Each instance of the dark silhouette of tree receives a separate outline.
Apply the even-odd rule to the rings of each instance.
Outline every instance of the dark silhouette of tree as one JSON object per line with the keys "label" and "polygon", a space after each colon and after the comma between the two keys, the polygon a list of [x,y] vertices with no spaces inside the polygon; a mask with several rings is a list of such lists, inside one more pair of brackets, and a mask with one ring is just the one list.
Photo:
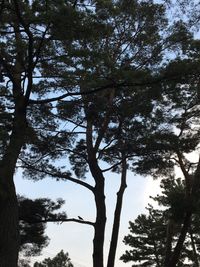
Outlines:
{"label": "dark silhouette of tree", "polygon": [[[78,184],[88,189],[94,196],[96,208],[96,221],[88,223],[94,227],[93,254],[93,267],[103,267],[103,257],[104,239],[106,222],[105,187],[106,173],[111,170],[120,174],[120,185],[117,195],[117,202],[114,217],[110,248],[107,266],[112,267],[114,264],[118,238],[123,197],[126,187],[126,179],[129,163],[133,158],[137,161],[146,131],[150,131],[150,114],[153,108],[153,100],[158,98],[159,90],[154,85],[158,82],[152,70],[162,58],[162,51],[168,48],[171,42],[163,39],[160,33],[166,29],[167,23],[163,5],[133,1],[128,2],[124,1],[94,1],[94,14],[90,15],[91,9],[86,14],[85,20],[90,27],[91,38],[80,40],[78,47],[73,47],[69,50],[62,28],[66,28],[61,15],[59,27],[62,31],[55,33],[58,42],[67,56],[60,59],[60,64],[56,64],[54,59],[48,61],[42,66],[44,73],[48,76],[51,72],[60,74],[60,80],[55,80],[49,85],[55,89],[69,87],[69,80],[77,89],[77,93],[82,96],[60,101],[55,106],[53,115],[62,125],[68,122],[73,131],[65,129],[57,131],[54,135],[50,132],[44,132],[32,145],[30,156],[20,158],[26,175],[36,179],[49,175],[58,179],[64,179]],[[71,162],[71,172],[64,166],[57,167],[52,160],[57,155]],[[94,186],[81,179],[89,171],[93,178]],[[40,91],[46,94],[47,88],[43,82],[38,84]],[[67,79],[72,71],[77,75],[76,80]],[[102,88],[92,94],[86,94],[92,88]],[[101,165],[103,161],[108,164],[108,168],[102,170]],[[73,71],[68,66],[68,60],[73,60]],[[45,104],[47,100],[37,100],[38,103]],[[78,222],[88,224],[85,219]],[[38,155],[41,160],[37,161]]]}
{"label": "dark silhouette of tree", "polygon": [[[0,162],[0,186],[1,190],[0,195],[0,218],[2,218],[0,224],[0,262],[1,266],[17,267],[19,246],[18,219],[18,206],[13,177],[20,154],[24,154],[31,140],[36,139],[36,132],[33,126],[32,122],[39,127],[51,131],[55,129],[49,109],[53,108],[50,102],[55,100],[55,98],[51,99],[45,99],[46,104],[38,105],[38,99],[43,95],[42,90],[37,83],[46,83],[48,78],[56,77],[56,73],[41,73],[40,68],[51,58],[60,58],[60,53],[54,45],[57,31],[54,24],[54,18],[59,18],[58,12],[68,12],[67,21],[65,20],[67,26],[69,45],[79,37],[74,32],[76,26],[80,25],[80,19],[79,12],[75,10],[72,2],[58,1],[40,2],[36,0],[31,2],[14,0],[8,1],[0,1],[0,32],[2,37],[0,40],[0,61],[1,77],[0,108],[1,114],[0,135],[1,139],[0,146],[1,151]],[[75,87],[70,91],[67,89],[73,85],[69,82],[68,87],[64,91],[59,89],[59,96],[57,95],[56,99],[61,99],[73,94],[77,94]],[[57,94],[58,90],[50,89],[45,88],[55,94]],[[32,93],[36,96],[32,100]],[[43,135],[39,134],[40,138],[40,142]],[[52,35],[50,39],[50,31]],[[41,141],[40,148],[42,149]]]}
{"label": "dark silhouette of tree", "polygon": [[155,120],[159,121],[160,126],[155,130],[153,134],[149,134],[149,152],[147,148],[146,155],[141,157],[141,161],[136,168],[142,174],[149,174],[155,177],[169,177],[170,172],[173,177],[174,167],[179,168],[182,174],[184,181],[184,194],[187,205],[182,205],[184,217],[178,240],[173,250],[169,244],[169,252],[165,266],[172,267],[177,266],[186,236],[190,228],[192,217],[195,211],[195,206],[199,201],[198,193],[199,191],[199,179],[200,163],[198,158],[191,159],[190,153],[198,153],[199,137],[199,86],[198,63],[199,59],[198,54],[199,40],[192,40],[189,46],[191,50],[187,55],[189,57],[182,60],[178,59],[170,63],[164,71],[165,73],[177,75],[177,78],[163,84],[163,90],[162,99],[155,110]]}
{"label": "dark silhouette of tree", "polygon": [[47,235],[45,235],[45,231],[48,220],[52,221],[52,219],[57,220],[57,222],[61,222],[66,219],[67,219],[67,215],[63,212],[59,212],[59,210],[65,202],[61,199],[56,200],[58,201],[53,201],[47,198],[39,198],[33,200],[22,196],[18,196],[19,210],[19,223],[20,245],[20,256],[18,264],[21,267],[29,267],[29,259],[32,257],[41,255],[43,248],[47,246],[49,242],[49,239]]}
{"label": "dark silhouette of tree", "polygon": [[[93,266],[103,267],[103,250],[106,213],[104,188],[106,171],[111,170],[121,173],[121,184],[118,192],[108,264],[109,267],[114,266],[123,196],[126,185],[126,172],[130,163],[129,159],[134,157],[133,166],[134,171],[141,153],[145,154],[147,150],[143,149],[144,140],[152,130],[150,115],[154,109],[154,102],[161,96],[160,85],[164,82],[175,79],[174,71],[159,75],[160,66],[166,63],[168,52],[174,50],[181,52],[188,49],[191,37],[186,24],[179,20],[173,27],[166,20],[165,6],[148,1],[80,1],[76,3],[72,1],[20,1],[16,0],[0,2],[0,32],[2,36],[0,40],[0,62],[1,80],[6,82],[1,83],[0,116],[2,120],[0,126],[1,148],[0,167],[0,219],[0,255],[1,266],[16,267],[19,248],[18,217],[18,206],[13,177],[17,166],[32,170],[25,172],[35,179],[39,179],[49,175],[57,179],[64,179],[78,184],[88,189],[94,194],[97,213],[95,223],[72,218],[64,220],[87,224],[94,226],[94,243]],[[71,172],[54,163],[67,156],[72,165]],[[81,179],[87,170],[93,175],[95,185],[91,186]],[[100,161],[109,163],[108,169],[101,170]],[[145,169],[149,166],[148,157],[146,157]],[[140,173],[144,166],[140,165]]]}
{"label": "dark silhouette of tree", "polygon": [[73,267],[73,265],[69,257],[68,253],[64,253],[62,249],[55,257],[51,259],[52,258],[47,258],[42,261],[41,263],[37,262],[34,265],[34,267]]}
{"label": "dark silhouette of tree", "polygon": [[[126,250],[125,254],[120,257],[125,262],[133,262],[133,266],[164,266],[170,263],[170,258],[176,245],[179,238],[184,218],[185,209],[184,206],[187,205],[184,193],[184,189],[183,180],[170,178],[163,181],[161,185],[162,191],[162,195],[158,195],[153,198],[158,204],[163,206],[161,210],[155,209],[150,205],[147,209],[148,213],[139,215],[134,222],[129,222],[130,233],[124,239],[124,243],[130,246],[131,250]],[[199,244],[200,238],[199,219],[200,221],[199,212],[199,207],[196,208],[197,212],[193,215],[187,235],[186,235],[184,244],[176,266],[199,266]]]}
{"label": "dark silhouette of tree", "polygon": [[132,248],[130,250],[126,250],[125,254],[121,256],[121,260],[125,262],[129,262],[133,263],[133,266],[154,266],[161,267],[163,262],[165,247],[163,240],[165,240],[166,234],[166,224],[164,216],[162,211],[156,210],[155,211],[152,207],[148,209],[148,214],[142,214],[138,216],[134,222],[129,222],[129,226],[130,234],[124,237],[124,243]]}
{"label": "dark silhouette of tree", "polygon": [[19,210],[19,221],[20,243],[20,251],[23,255],[28,257],[33,256],[37,256],[41,254],[42,249],[48,245],[49,238],[45,235],[46,223],[50,220],[54,219],[58,221],[62,222],[62,220],[67,219],[67,215],[63,212],[58,212],[64,203],[63,199],[59,199],[55,202],[47,198],[40,198],[33,200],[20,196],[18,196]]}

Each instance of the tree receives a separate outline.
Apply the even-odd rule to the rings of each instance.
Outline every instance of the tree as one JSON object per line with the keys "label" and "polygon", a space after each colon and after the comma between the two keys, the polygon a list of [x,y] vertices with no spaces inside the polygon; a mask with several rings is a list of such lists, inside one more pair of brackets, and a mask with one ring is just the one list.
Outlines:
{"label": "tree", "polygon": [[180,232],[179,238],[172,252],[169,246],[170,256],[166,265],[172,267],[177,265],[186,236],[191,224],[191,220],[196,208],[195,207],[199,201],[198,193],[199,191],[199,159],[191,158],[191,153],[198,152],[199,138],[199,78],[199,70],[197,66],[199,59],[198,53],[199,49],[199,40],[192,40],[185,48],[185,59],[181,59],[175,60],[169,64],[167,68],[163,72],[176,75],[176,78],[163,84],[163,99],[157,106],[155,113],[155,119],[160,125],[154,133],[149,135],[149,151],[147,147],[146,155],[141,157],[141,161],[136,168],[142,174],[150,174],[156,177],[163,176],[167,177],[171,173],[173,176],[174,167],[179,168],[185,181],[184,186],[184,195],[188,204],[184,206],[184,218]]}
{"label": "tree", "polygon": [[[33,116],[31,116],[30,105],[37,105],[38,103],[35,98],[31,99],[33,93],[38,82],[36,73],[39,73],[39,66],[45,57],[55,57],[59,55],[53,47],[54,38],[50,38],[50,29],[54,23],[52,18],[61,10],[68,10],[70,14],[75,13],[72,2],[60,1],[55,5],[54,1],[30,1],[20,1],[16,0],[6,1],[2,0],[0,6],[0,16],[1,14],[0,29],[1,34],[0,45],[1,96],[0,105],[1,117],[0,134],[1,138],[0,147],[1,151],[0,164],[0,189],[0,218],[2,218],[0,224],[0,262],[1,266],[16,267],[18,255],[19,247],[18,205],[13,178],[20,153],[26,152],[26,144],[36,137],[30,122]],[[47,111],[47,107],[51,109],[51,105],[44,104],[35,109],[36,112],[34,121],[47,129],[52,130],[53,126],[50,122],[50,116],[46,115]],[[45,78],[40,76],[40,82],[45,83]],[[65,92],[59,99],[63,98],[69,94]],[[75,15],[73,22],[79,18]],[[69,15],[69,23],[72,21]],[[68,42],[72,42],[72,37]],[[68,27],[69,32],[71,27]],[[48,116],[48,123],[46,119]],[[56,92],[52,89],[51,91]]]}
{"label": "tree", "polygon": [[59,222],[61,222],[67,218],[66,214],[63,212],[57,212],[65,202],[61,199],[59,199],[55,202],[47,198],[41,198],[33,200],[26,198],[22,196],[18,196],[19,214],[19,224],[20,244],[18,266],[21,267],[30,267],[29,262],[30,264],[30,257],[37,256],[41,254],[43,248],[47,246],[49,242],[49,238],[45,234],[46,225],[48,220],[56,219]]}
{"label": "tree", "polygon": [[55,257],[51,259],[49,258],[44,259],[41,263],[38,262],[34,263],[34,267],[73,267],[73,264],[72,264],[70,259],[68,255],[68,253],[64,253],[62,249]]}
{"label": "tree", "polygon": [[[48,174],[57,178],[66,179],[84,186],[94,193],[97,209],[97,219],[95,223],[88,223],[95,226],[94,249],[94,267],[103,266],[103,247],[105,224],[106,220],[104,194],[104,178],[96,157],[102,158],[118,170],[123,169],[121,190],[119,191],[110,256],[111,267],[114,263],[123,193],[126,186],[125,179],[128,153],[124,157],[124,151],[128,141],[118,142],[120,134],[124,134],[127,129],[125,123],[131,118],[125,114],[116,115],[118,111],[122,109],[123,100],[136,94],[135,101],[137,109],[131,111],[131,103],[129,112],[135,113],[135,119],[140,114],[147,116],[152,109],[151,105],[157,91],[152,89],[151,85],[156,83],[155,75],[157,66],[162,63],[163,51],[167,50],[172,44],[185,43],[188,38],[187,31],[182,30],[180,35],[173,34],[174,38],[168,38],[169,28],[166,20],[164,7],[152,2],[129,1],[127,6],[127,1],[91,1],[92,6],[85,1],[78,2],[61,0],[57,1],[35,1],[2,0],[0,8],[1,16],[0,32],[3,36],[0,41],[1,54],[0,59],[1,81],[5,81],[1,87],[1,99],[0,108],[2,120],[0,134],[2,138],[0,146],[1,150],[0,171],[1,180],[0,205],[0,217],[4,218],[0,223],[0,262],[3,266],[16,267],[19,247],[18,220],[18,206],[13,177],[17,165],[23,167],[31,166],[43,171],[43,176]],[[66,152],[70,154],[71,161],[78,178],[74,178],[68,171],[63,172],[52,164],[57,160],[61,158]],[[70,146],[78,132],[62,130],[62,125],[69,121],[87,132],[87,139],[82,143],[80,135],[77,139],[77,148]],[[95,188],[78,179],[84,172],[87,160],[82,157],[86,150],[89,167],[95,181]],[[144,94],[146,99],[153,94],[150,101],[145,101],[145,109],[142,103]],[[111,147],[104,148],[105,154],[101,150],[102,141]],[[110,109],[105,106],[99,107],[102,99],[106,103]],[[74,158],[75,153],[82,154],[78,160]],[[95,120],[95,106],[97,106],[97,124]],[[96,144],[93,148],[92,137],[96,138]],[[110,143],[114,136],[115,147]],[[87,150],[83,149],[87,140]],[[121,147],[118,154],[117,146]],[[119,94],[119,89],[125,92]],[[77,96],[73,100],[70,96]],[[106,132],[109,125],[110,131]],[[139,90],[143,92],[142,97]],[[90,96],[93,92],[94,97]]]}
{"label": "tree", "polygon": [[[189,203],[185,193],[185,182],[181,178],[175,179],[172,176],[168,179],[164,179],[161,184],[162,191],[163,195],[152,198],[158,202],[158,204],[168,208],[165,212],[168,218],[167,229],[172,226],[173,231],[167,231],[166,240],[166,244],[165,259],[164,261],[165,265],[170,264],[170,260],[173,255],[173,248],[175,252],[176,244],[179,242],[182,230],[182,225],[184,225],[184,220],[185,214],[188,208]],[[199,239],[199,235],[200,231],[199,226],[200,215],[199,211],[199,200],[195,205],[190,221],[190,225],[188,226],[187,233],[183,242],[179,258],[187,258],[186,262],[193,262],[194,266],[199,266],[198,247]],[[176,263],[179,264],[179,262]]]}
{"label": "tree", "polygon": [[[180,179],[174,180],[173,178],[164,180],[162,184],[161,182],[162,194],[152,199],[157,201],[159,205],[163,205],[161,210],[154,209],[151,205],[147,208],[148,214],[142,214],[137,217],[135,221],[129,223],[130,234],[124,237],[124,243],[130,246],[131,250],[126,251],[124,255],[121,256],[121,260],[125,262],[133,262],[135,266],[164,266],[170,259],[170,254],[175,246],[179,238],[181,227],[184,217],[184,211],[185,199],[184,195],[183,184]],[[198,246],[200,238],[199,219],[199,207],[197,212],[192,218],[190,228],[186,237],[177,266],[199,266],[199,246]]]}
{"label": "tree", "polygon": [[[106,172],[110,171],[119,172],[121,182],[117,197],[110,248],[107,266],[112,267],[115,259],[123,198],[126,185],[126,178],[128,167],[138,172],[137,165],[142,169],[141,163],[149,149],[149,133],[155,132],[158,127],[155,121],[154,104],[160,97],[160,82],[174,78],[174,75],[158,75],[159,69],[166,56],[163,51],[168,51],[172,45],[179,51],[183,44],[187,44],[191,37],[185,25],[180,22],[176,24],[169,36],[170,29],[166,19],[164,6],[153,2],[127,1],[94,1],[92,7],[85,7],[86,12],[84,19],[85,24],[90,26],[91,36],[82,38],[68,46],[67,37],[63,34],[65,26],[64,19],[60,15],[60,30],[56,35],[55,45],[64,53],[59,62],[54,59],[47,60],[41,67],[41,72],[48,76],[53,73],[59,73],[59,79],[51,81],[49,85],[43,82],[39,83],[35,91],[40,93],[40,97],[44,97],[50,88],[58,89],[68,87],[77,89],[77,97],[60,100],[57,96],[53,113],[54,117],[59,120],[61,125],[65,125],[69,121],[68,128],[58,129],[56,134],[45,132],[37,135],[37,139],[31,144],[31,148],[25,157],[20,157],[26,176],[42,178],[46,175],[59,179],[64,179],[78,184],[89,190],[94,196],[96,208],[96,217],[95,222],[89,222],[84,220],[68,219],[69,220],[94,226],[93,253],[93,267],[103,267],[103,255],[104,237],[106,222],[105,187]],[[63,158],[65,162],[70,161],[71,165],[71,172],[60,163],[60,167],[52,160],[57,157]],[[93,178],[94,186],[81,179],[89,171]],[[101,165],[104,160],[109,167],[103,170]],[[48,101],[42,99],[37,102],[43,104]],[[91,88],[97,88],[91,95]],[[71,79],[73,72],[75,80]],[[41,160],[37,161],[38,155]]]}
{"label": "tree", "polygon": [[33,200],[20,196],[18,196],[19,210],[19,221],[20,243],[20,254],[26,257],[37,256],[41,254],[42,249],[48,245],[49,239],[45,234],[45,230],[47,221],[51,221],[53,219],[61,222],[67,218],[66,213],[62,212],[57,212],[65,202],[61,199],[59,199],[55,202],[47,198],[41,198]]}
{"label": "tree", "polygon": [[166,235],[166,224],[165,220],[163,216],[163,211],[155,210],[151,207],[148,211],[148,215],[142,214],[138,216],[134,222],[129,222],[129,226],[130,234],[124,237],[123,242],[131,247],[131,250],[127,251],[119,258],[125,262],[133,262],[133,266],[155,266],[159,267],[162,266],[164,255],[165,250],[165,246],[164,242]]}

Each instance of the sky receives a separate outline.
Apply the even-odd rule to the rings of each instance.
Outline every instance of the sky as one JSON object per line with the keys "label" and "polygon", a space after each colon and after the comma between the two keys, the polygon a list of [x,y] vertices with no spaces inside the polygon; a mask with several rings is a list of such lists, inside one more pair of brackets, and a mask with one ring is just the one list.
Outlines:
{"label": "sky", "polygon": [[[80,216],[86,220],[94,221],[95,217],[95,209],[93,197],[90,191],[68,181],[57,181],[49,178],[36,182],[24,179],[20,171],[18,171],[15,176],[16,189],[18,194],[21,194],[31,198],[46,197],[52,198],[54,200],[57,198],[63,198],[66,202],[63,208],[67,213],[68,218],[76,218]],[[62,249],[68,253],[75,267],[92,267],[92,250],[93,230],[91,226],[78,224],[79,223],[65,222],[67,223],[58,224],[48,223],[46,234],[50,237],[51,241],[48,247],[44,249],[41,257],[34,257],[33,262],[37,260],[41,260],[47,257],[54,257]],[[129,248],[122,243],[123,237],[129,233],[128,226],[130,220],[134,220],[138,215],[145,212],[145,208],[150,201],[149,195],[156,195],[159,191],[159,181],[155,181],[150,177],[141,177],[129,172],[127,182],[128,186],[125,192],[124,200],[121,219],[121,223],[115,267],[130,267],[131,263],[124,263],[118,258]],[[116,174],[108,173],[106,177],[106,194],[107,216],[107,224],[105,240],[105,247],[104,256],[106,261],[109,246],[112,222],[116,197],[116,193],[119,185],[119,176]],[[85,181],[90,182],[90,177]]]}

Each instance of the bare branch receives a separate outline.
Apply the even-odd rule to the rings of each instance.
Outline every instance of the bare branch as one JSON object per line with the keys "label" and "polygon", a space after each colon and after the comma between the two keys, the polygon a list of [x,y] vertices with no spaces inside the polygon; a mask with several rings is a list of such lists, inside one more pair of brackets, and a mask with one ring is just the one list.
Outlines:
{"label": "bare branch", "polygon": [[[122,163],[124,159],[122,159],[122,160],[118,162],[110,167],[102,170],[102,172],[106,172],[109,171],[118,166]],[[126,158],[125,157],[125,159],[126,159]]]}
{"label": "bare branch", "polygon": [[93,226],[96,225],[93,222],[89,221],[82,220],[73,218],[67,219],[50,219],[46,218],[48,219],[34,221],[32,222],[28,222],[33,224],[38,223],[43,223],[54,222],[52,223],[58,222],[58,223],[60,222],[61,224],[65,222],[74,222],[82,224],[85,224]]}

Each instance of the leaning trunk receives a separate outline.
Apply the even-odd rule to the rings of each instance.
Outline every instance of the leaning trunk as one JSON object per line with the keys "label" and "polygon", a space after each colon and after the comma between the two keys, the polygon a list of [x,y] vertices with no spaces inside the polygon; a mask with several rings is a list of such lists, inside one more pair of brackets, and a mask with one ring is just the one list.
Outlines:
{"label": "leaning trunk", "polygon": [[165,267],[176,267],[179,261],[180,257],[183,247],[187,232],[188,232],[190,225],[191,218],[192,214],[191,212],[187,212],[185,216],[183,224],[179,238],[170,260],[167,266]]}
{"label": "leaning trunk", "polygon": [[117,194],[117,201],[115,210],[113,226],[111,240],[110,247],[107,264],[107,267],[114,267],[116,253],[118,238],[120,224],[120,220],[122,207],[123,197],[126,187],[127,187],[126,182],[127,168],[126,164],[126,160],[124,160],[122,164],[122,170],[121,179],[121,183],[120,188]]}

